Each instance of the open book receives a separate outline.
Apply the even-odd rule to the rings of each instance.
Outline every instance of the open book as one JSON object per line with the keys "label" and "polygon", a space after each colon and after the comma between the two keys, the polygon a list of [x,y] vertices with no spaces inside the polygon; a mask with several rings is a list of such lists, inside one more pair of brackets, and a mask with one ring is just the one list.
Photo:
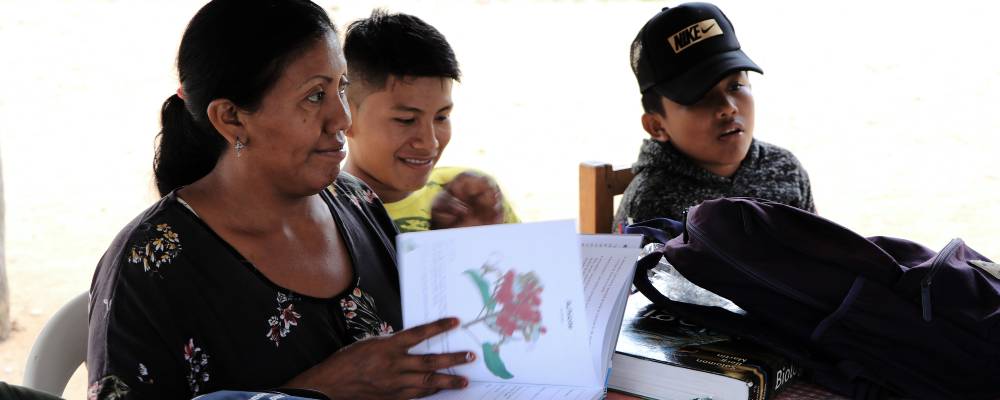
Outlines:
{"label": "open book", "polygon": [[446,371],[468,377],[471,386],[461,391],[442,391],[432,398],[522,399],[597,399],[602,397],[624,310],[636,258],[640,252],[641,237],[626,235],[578,235],[572,220],[535,223],[495,225],[400,234],[397,239],[404,327],[408,328],[448,316],[456,316],[462,321],[459,328],[428,340],[413,348],[412,353],[477,352],[477,361]]}

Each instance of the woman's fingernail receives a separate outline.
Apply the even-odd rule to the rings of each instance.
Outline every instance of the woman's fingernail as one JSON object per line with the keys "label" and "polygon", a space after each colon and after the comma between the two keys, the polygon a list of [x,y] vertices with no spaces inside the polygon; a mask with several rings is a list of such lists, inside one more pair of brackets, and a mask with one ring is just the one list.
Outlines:
{"label": "woman's fingernail", "polygon": [[467,352],[465,357],[467,362],[471,362],[475,360],[476,356],[475,353],[471,352]]}

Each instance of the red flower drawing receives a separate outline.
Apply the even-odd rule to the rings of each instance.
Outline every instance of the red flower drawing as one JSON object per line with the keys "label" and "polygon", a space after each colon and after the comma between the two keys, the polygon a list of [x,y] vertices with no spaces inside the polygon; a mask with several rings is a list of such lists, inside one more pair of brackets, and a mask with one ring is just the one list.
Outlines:
{"label": "red flower drawing", "polygon": [[[523,275],[516,278],[513,271],[509,271],[504,275],[495,300],[502,306],[497,317],[496,323],[502,336],[512,336],[514,332],[520,330],[529,341],[531,336],[531,329],[541,322],[541,314],[539,310],[542,288],[533,276],[527,277]],[[520,289],[515,293],[514,289],[515,285]]]}
{"label": "red flower drawing", "polygon": [[500,335],[496,342],[486,341],[482,342],[484,362],[487,368],[495,375],[504,379],[513,379],[513,374],[507,370],[500,355],[501,346],[511,340],[517,340],[516,336],[517,332],[525,342],[535,342],[547,331],[542,324],[540,306],[542,302],[541,296],[543,288],[537,275],[533,272],[517,274],[513,268],[502,274],[492,264],[488,263],[478,270],[467,270],[463,272],[471,278],[479,291],[483,302],[483,308],[475,319],[462,325],[464,330],[481,323],[487,328]]}

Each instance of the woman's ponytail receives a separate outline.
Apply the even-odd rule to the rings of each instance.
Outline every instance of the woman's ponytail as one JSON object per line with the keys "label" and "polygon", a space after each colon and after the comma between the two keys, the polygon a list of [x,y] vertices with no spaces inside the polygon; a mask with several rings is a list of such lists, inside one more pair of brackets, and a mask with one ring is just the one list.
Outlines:
{"label": "woman's ponytail", "polygon": [[164,102],[161,113],[161,122],[162,128],[159,134],[154,161],[154,174],[157,188],[161,196],[204,177],[213,169],[226,143],[222,136],[214,132],[205,132],[194,119],[186,107],[185,101],[175,94]]}

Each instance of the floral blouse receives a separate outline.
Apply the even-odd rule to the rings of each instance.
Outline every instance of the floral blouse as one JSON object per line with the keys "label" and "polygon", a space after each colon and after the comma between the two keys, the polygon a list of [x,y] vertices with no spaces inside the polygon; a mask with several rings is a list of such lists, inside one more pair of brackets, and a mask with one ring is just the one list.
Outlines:
{"label": "floral blouse", "polygon": [[400,299],[394,249],[395,228],[375,194],[359,180],[343,173],[329,189],[321,194],[335,219],[354,266],[354,284],[334,298],[313,298],[274,284],[213,231],[173,193],[168,194],[123,229],[98,264],[91,288],[88,355],[89,399],[180,399],[220,390],[262,390],[276,388],[344,346],[367,337],[391,333],[401,327]]}

